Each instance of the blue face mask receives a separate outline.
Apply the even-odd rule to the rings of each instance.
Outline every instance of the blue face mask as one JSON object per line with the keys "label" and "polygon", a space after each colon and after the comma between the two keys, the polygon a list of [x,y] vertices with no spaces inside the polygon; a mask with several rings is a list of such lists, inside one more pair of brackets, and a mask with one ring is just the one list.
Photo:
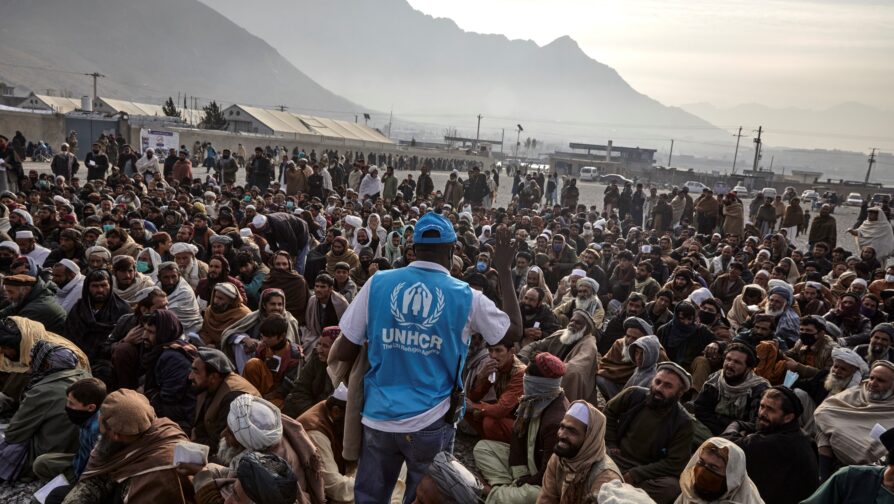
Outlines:
{"label": "blue face mask", "polygon": [[294,207],[294,202],[292,201],[288,201],[286,204],[287,208],[289,209],[293,209]]}
{"label": "blue face mask", "polygon": [[479,272],[483,273],[488,270],[487,269],[488,267],[486,262],[482,261],[478,261],[476,265],[476,270]]}
{"label": "blue face mask", "polygon": [[107,232],[111,230],[115,229],[115,226],[110,224],[104,224],[103,227],[104,232]]}
{"label": "blue face mask", "polygon": [[148,262],[144,261],[137,261],[136,263],[136,267],[137,271],[141,273],[145,273],[149,271],[150,266]]}

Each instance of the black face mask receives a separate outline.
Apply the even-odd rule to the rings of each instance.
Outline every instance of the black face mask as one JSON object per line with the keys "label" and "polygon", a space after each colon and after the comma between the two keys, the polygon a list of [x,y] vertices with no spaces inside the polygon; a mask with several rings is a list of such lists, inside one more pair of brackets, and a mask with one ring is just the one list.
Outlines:
{"label": "black face mask", "polygon": [[94,415],[95,411],[79,410],[73,409],[67,406],[66,405],[65,410],[67,415],[70,421],[74,424],[80,427],[82,426]]}
{"label": "black face mask", "polygon": [[717,316],[717,314],[706,312],[699,312],[699,318],[702,324],[708,325],[713,324]]}
{"label": "black face mask", "polygon": [[14,259],[10,258],[0,258],[0,269],[9,269]]}
{"label": "black face mask", "polygon": [[275,352],[278,352],[284,348],[288,343],[288,340],[284,339],[283,340],[274,346],[272,346],[269,348]]}
{"label": "black face mask", "polygon": [[816,334],[808,334],[801,332],[799,336],[802,343],[807,346],[812,346],[817,340]]}
{"label": "black face mask", "polygon": [[365,260],[361,260],[360,263],[363,268],[368,268],[372,261]]}

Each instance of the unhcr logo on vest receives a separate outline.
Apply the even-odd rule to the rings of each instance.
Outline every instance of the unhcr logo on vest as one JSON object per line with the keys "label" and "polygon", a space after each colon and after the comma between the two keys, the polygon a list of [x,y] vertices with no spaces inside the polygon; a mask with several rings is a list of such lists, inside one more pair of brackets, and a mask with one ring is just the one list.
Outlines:
{"label": "unhcr logo on vest", "polygon": [[418,282],[405,289],[406,282],[401,282],[394,289],[390,297],[390,309],[392,317],[399,327],[382,328],[382,338],[385,349],[399,349],[405,351],[427,355],[440,352],[442,340],[439,336],[430,334],[432,327],[440,320],[446,304],[444,295],[441,289],[436,287],[434,295],[423,282]]}

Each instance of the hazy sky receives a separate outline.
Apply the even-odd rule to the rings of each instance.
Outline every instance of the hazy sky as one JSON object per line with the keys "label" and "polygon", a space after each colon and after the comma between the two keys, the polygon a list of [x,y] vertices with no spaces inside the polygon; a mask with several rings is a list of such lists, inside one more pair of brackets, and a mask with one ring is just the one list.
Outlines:
{"label": "hazy sky", "polygon": [[697,0],[679,1],[657,0],[408,0],[414,8],[437,17],[451,17],[463,30],[503,34],[510,38],[531,39],[542,45],[564,35],[571,35],[589,56],[615,68],[634,88],[671,106],[706,101],[722,107],[754,102],[776,107],[790,106],[819,109],[851,100],[894,111],[894,4],[893,0]]}

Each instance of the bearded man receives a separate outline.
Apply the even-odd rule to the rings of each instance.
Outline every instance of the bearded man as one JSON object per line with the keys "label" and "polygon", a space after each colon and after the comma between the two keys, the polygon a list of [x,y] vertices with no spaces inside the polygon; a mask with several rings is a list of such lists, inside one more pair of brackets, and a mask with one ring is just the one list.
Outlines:
{"label": "bearded man", "polygon": [[575,285],[576,295],[569,301],[562,304],[555,309],[554,313],[560,322],[564,324],[569,322],[574,311],[580,310],[585,312],[593,320],[594,326],[594,331],[602,329],[605,316],[605,311],[597,294],[599,290],[599,285],[591,278],[586,277],[578,279]]}
{"label": "bearded man", "polygon": [[583,310],[574,310],[566,328],[556,332],[549,336],[526,346],[519,351],[519,358],[525,362],[530,362],[539,352],[547,352],[563,360],[566,366],[566,372],[562,381],[562,385],[569,400],[576,400],[580,399],[596,401],[596,373],[599,367],[599,355],[594,334],[595,324],[589,313]]}
{"label": "bearded man", "polygon": [[879,360],[886,360],[894,362],[894,349],[891,348],[894,346],[894,324],[888,323],[882,323],[873,328],[870,334],[870,338],[869,343],[857,346],[854,350],[870,365]]}
{"label": "bearded man", "polygon": [[261,341],[260,326],[267,318],[274,314],[282,315],[288,323],[287,340],[293,343],[300,341],[300,327],[296,319],[285,310],[286,301],[284,292],[275,288],[262,291],[258,310],[250,313],[223,331],[220,340],[220,348],[235,364],[238,371],[241,375],[246,363],[254,354]]}
{"label": "bearded man", "polygon": [[829,397],[816,409],[815,416],[817,431],[817,443],[819,448],[820,476],[823,480],[829,477],[837,464],[844,465],[866,465],[875,463],[886,451],[880,442],[870,434],[876,425],[889,423],[894,413],[894,365],[890,361],[880,360],[875,362],[869,374],[869,378],[858,386]]}
{"label": "bearded man", "polygon": [[716,435],[722,433],[731,422],[738,421],[752,422],[757,414],[761,396],[769,386],[767,380],[753,372],[757,359],[749,347],[740,343],[733,343],[728,346],[724,355],[723,369],[710,375],[694,403],[695,417]]}
{"label": "bearded man", "polygon": [[182,276],[176,262],[164,262],[158,266],[158,286],[166,293],[168,300],[168,309],[174,312],[184,329],[186,333],[192,332],[197,333],[201,328],[203,322],[201,312],[194,291]]}
{"label": "bearded man", "polygon": [[197,301],[202,312],[209,306],[214,287],[220,283],[229,283],[235,286],[240,294],[241,301],[246,304],[248,299],[241,280],[230,275],[230,264],[224,256],[216,255],[210,258],[208,262],[208,270],[207,277],[199,282],[195,290]]}
{"label": "bearded man", "polygon": [[294,269],[291,256],[285,251],[276,251],[270,260],[271,268],[261,284],[260,290],[279,289],[285,293],[287,302],[286,309],[302,326],[305,322],[305,318],[309,295],[308,286],[305,278]]}
{"label": "bearded man", "polygon": [[567,502],[590,502],[598,495],[603,485],[611,481],[622,480],[621,470],[607,453],[606,446],[606,417],[590,404],[583,401],[577,401],[570,406],[557,431],[555,448],[544,475],[542,493],[536,502],[544,504],[557,504]]}
{"label": "bearded man", "polygon": [[683,267],[677,270],[674,275],[672,280],[665,284],[662,288],[670,290],[673,294],[673,302],[676,303],[686,300],[693,291],[701,287],[693,278],[693,273],[689,268]]}
{"label": "bearded man", "polygon": [[216,454],[224,430],[227,426],[226,420],[232,400],[240,393],[261,396],[255,387],[236,372],[226,355],[219,350],[207,347],[199,347],[189,375],[189,379],[193,390],[196,394],[196,415],[191,437],[194,441],[209,446],[211,455]]}
{"label": "bearded man", "polygon": [[80,269],[74,262],[68,259],[62,259],[53,266],[52,271],[52,275],[53,283],[57,285],[56,300],[59,305],[66,313],[70,311],[81,297],[85,277],[81,274]]}
{"label": "bearded man", "polygon": [[204,320],[199,335],[205,344],[215,347],[219,346],[223,332],[229,327],[243,318],[251,312],[243,303],[236,286],[227,282],[215,284],[210,303],[204,314]]}
{"label": "bearded man", "polygon": [[133,304],[138,293],[143,290],[154,285],[153,279],[136,271],[136,263],[133,257],[124,255],[114,257],[112,261],[113,279],[113,292],[121,299],[129,304]]}
{"label": "bearded man", "polygon": [[765,390],[761,399],[757,417],[754,422],[733,422],[722,435],[737,444],[746,455],[746,470],[766,502],[784,504],[797,504],[811,495],[818,485],[818,469],[812,441],[800,430],[798,418],[804,413],[799,400],[789,387],[777,386]]}
{"label": "bearded man", "polygon": [[[634,317],[628,317],[623,323],[624,336],[613,343],[609,351],[602,357],[597,374],[597,383],[600,390],[607,399],[611,399],[622,390],[637,370],[637,365],[630,353],[629,349],[634,342],[648,335],[653,335],[652,326],[642,318]],[[658,362],[668,361],[667,355],[659,344]]]}
{"label": "bearded man", "polygon": [[109,338],[119,319],[132,312],[131,307],[112,292],[112,283],[111,274],[106,270],[98,270],[90,273],[85,279],[83,295],[68,315],[65,326],[64,336],[78,345],[88,357],[93,367],[93,375],[107,382],[111,375],[111,349],[108,345]]}
{"label": "bearded man", "polygon": [[683,394],[691,388],[691,377],[683,368],[672,362],[660,363],[649,389],[641,387],[628,387],[607,404],[605,411],[607,423],[605,438],[609,454],[623,472],[623,480],[644,490],[659,504],[672,502],[680,492],[678,477],[689,459],[693,435],[693,420],[679,402]]}

